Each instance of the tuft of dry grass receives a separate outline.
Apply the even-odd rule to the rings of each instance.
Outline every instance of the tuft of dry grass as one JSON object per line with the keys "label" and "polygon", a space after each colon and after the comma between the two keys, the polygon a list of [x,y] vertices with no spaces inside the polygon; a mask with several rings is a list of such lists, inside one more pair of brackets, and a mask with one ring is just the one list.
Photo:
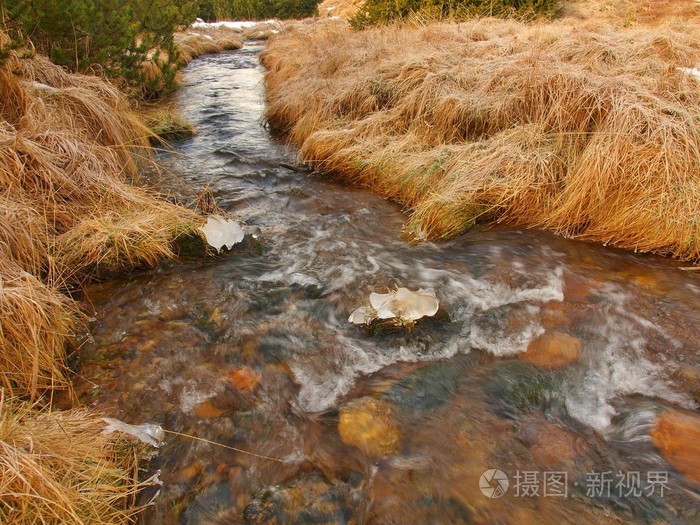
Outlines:
{"label": "tuft of dry grass", "polygon": [[195,231],[199,219],[193,211],[167,203],[159,196],[133,185],[144,163],[150,162],[149,132],[116,88],[95,77],[69,74],[40,56],[29,60],[16,59],[6,66],[2,85],[4,105],[0,107],[0,194],[6,221],[0,229],[0,242],[6,252],[26,270],[37,276],[61,282],[70,277],[81,279],[100,269],[112,271],[135,266],[152,265],[171,255],[170,243],[184,231]]}
{"label": "tuft of dry grass", "polygon": [[318,8],[319,16],[324,17],[339,17],[346,20],[351,19],[360,9],[364,3],[364,0],[324,0],[319,3]]}
{"label": "tuft of dry grass", "polygon": [[135,494],[141,487],[136,480],[137,450],[130,440],[120,433],[102,434],[105,424],[96,414],[80,409],[58,412],[48,412],[12,397],[0,401],[0,518],[1,523],[8,525],[33,523],[56,524],[120,524],[133,523]]}
{"label": "tuft of dry grass", "polygon": [[4,254],[0,253],[0,315],[2,319],[0,326],[0,386],[10,395],[22,395],[36,399],[50,390],[67,388],[69,384],[65,362],[65,351],[79,320],[78,310],[75,303],[57,290],[45,284],[36,277],[21,268]]}
{"label": "tuft of dry grass", "polygon": [[[151,163],[149,141],[152,136],[117,88],[96,77],[69,74],[44,58],[18,51],[0,65],[0,495],[0,522],[10,524],[30,523],[73,524],[131,523],[136,510],[133,505],[137,489],[135,449],[116,434],[102,435],[104,423],[95,415],[85,411],[48,412],[17,399],[45,400],[53,390],[70,388],[65,354],[83,320],[77,303],[65,293],[87,280],[136,267],[151,266],[174,255],[173,244],[183,234],[197,235],[197,227],[205,221],[194,211],[170,203],[154,192],[133,186],[141,171]],[[0,44],[6,40],[0,31]]]}
{"label": "tuft of dry grass", "polygon": [[692,20],[697,22],[700,17],[700,4],[695,0],[646,0],[642,1],[634,0],[568,0],[562,3],[561,12],[563,16],[587,21],[600,20],[622,26],[651,25],[662,23],[673,18],[687,21]]}
{"label": "tuft of dry grass", "polygon": [[52,388],[66,388],[65,347],[71,339],[79,319],[77,305],[61,292],[88,279],[135,267],[150,266],[174,255],[170,245],[182,233],[194,231],[203,222],[195,212],[169,203],[159,196],[132,184],[150,158],[149,131],[134,114],[124,96],[114,87],[95,77],[69,74],[40,56],[24,58],[18,53],[0,67],[0,265],[0,384],[12,395],[37,399]]}
{"label": "tuft of dry grass", "polygon": [[311,27],[296,24],[271,40],[261,59],[266,68],[267,120],[300,146],[303,159],[320,169],[369,188],[406,206],[410,214],[404,233],[411,240],[446,239],[462,232],[478,220],[496,220],[549,229],[563,235],[614,244],[627,249],[700,259],[700,169],[700,80],[677,69],[695,66],[700,50],[700,34],[694,26],[681,23],[650,28],[625,29],[567,21],[532,24],[482,18],[459,24],[435,24],[423,27],[400,26],[353,32],[339,21]]}
{"label": "tuft of dry grass", "polygon": [[162,201],[156,207],[146,195],[137,196],[105,212],[98,204],[92,214],[86,215],[70,230],[56,238],[56,261],[68,276],[75,279],[85,275],[105,276],[121,271],[144,266],[153,267],[163,260],[173,257],[172,242],[182,235],[194,232],[202,222],[193,211],[183,212],[182,207]]}
{"label": "tuft of dry grass", "polygon": [[186,31],[175,34],[175,41],[180,54],[180,59],[183,64],[187,64],[195,58],[205,55],[218,53],[227,50],[233,50],[243,48],[243,41],[238,32],[224,27],[218,28],[205,28],[194,30],[189,29]]}
{"label": "tuft of dry grass", "polygon": [[166,143],[170,140],[182,139],[192,137],[195,133],[195,129],[193,125],[182,116],[177,107],[164,103],[159,103],[152,105],[142,105],[139,111],[140,117],[144,123],[154,135],[152,142],[161,143]]}

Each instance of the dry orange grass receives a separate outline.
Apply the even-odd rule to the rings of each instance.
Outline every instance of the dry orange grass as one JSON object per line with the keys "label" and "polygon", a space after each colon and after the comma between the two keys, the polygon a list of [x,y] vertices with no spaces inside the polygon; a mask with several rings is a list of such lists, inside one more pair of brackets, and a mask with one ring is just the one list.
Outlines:
{"label": "dry orange grass", "polygon": [[68,383],[64,363],[66,342],[70,340],[76,320],[77,305],[56,290],[90,278],[140,266],[149,266],[173,255],[170,244],[181,234],[194,231],[202,221],[195,212],[169,203],[132,183],[149,157],[148,131],[134,115],[124,97],[116,88],[95,77],[69,74],[40,56],[27,59],[13,56],[0,69],[0,220],[0,384],[12,395],[38,398],[49,389],[66,387]]}
{"label": "dry orange grass", "polygon": [[319,17],[339,17],[348,20],[354,16],[364,4],[364,0],[323,0],[318,6]]}
{"label": "dry orange grass", "polygon": [[75,303],[56,290],[21,268],[9,258],[0,253],[0,315],[2,319],[0,326],[0,385],[9,395],[20,395],[37,398],[48,391],[68,387],[67,371],[65,367],[65,349],[72,337],[78,320],[78,311]]}
{"label": "dry orange grass", "polygon": [[98,416],[85,410],[54,412],[41,411],[26,403],[11,398],[0,401],[0,516],[4,525],[16,525],[32,523],[53,524],[120,524],[133,523],[133,501],[140,486],[136,481],[137,456],[133,445],[121,434],[101,434],[106,425]]}
{"label": "dry orange grass", "polygon": [[610,243],[629,249],[673,255],[685,259],[700,259],[700,81],[676,68],[694,67],[700,55],[700,38],[694,26],[681,24],[647,29],[615,29],[565,21],[527,26],[516,22],[482,19],[459,24],[438,24],[425,27],[389,27],[354,33],[339,22],[307,27],[298,24],[272,39],[262,57],[266,69],[267,122],[288,132],[307,162],[404,204],[411,214],[404,232],[411,240],[444,239],[461,233],[479,219],[493,219],[549,229],[568,236]]}
{"label": "dry orange grass", "polygon": [[696,0],[566,0],[562,5],[562,16],[588,21],[597,19],[625,26],[638,25],[655,25],[673,18],[680,19],[687,21],[700,19],[700,3]]}
{"label": "dry orange grass", "polygon": [[231,50],[240,49],[243,45],[243,41],[238,33],[233,30],[222,27],[220,28],[205,28],[193,30],[189,30],[175,34],[175,41],[179,51],[182,63],[186,64],[195,58],[205,55],[218,53],[225,50]]}
{"label": "dry orange grass", "polygon": [[[24,268],[38,276],[42,274],[58,279],[86,274],[88,270],[113,271],[140,265],[151,265],[172,254],[169,249],[170,241],[185,231],[194,229],[199,219],[193,212],[170,204],[133,184],[143,163],[150,160],[149,131],[134,114],[122,94],[114,87],[95,77],[69,74],[40,56],[29,60],[15,59],[6,65],[0,87],[3,104],[0,109],[0,198],[7,203],[4,214],[7,220],[0,230],[0,243],[4,242],[7,251]],[[142,224],[150,218],[150,225]]]}
{"label": "dry orange grass", "polygon": [[69,74],[42,57],[22,58],[18,53],[0,65],[0,495],[0,519],[2,523],[100,524],[133,522],[133,501],[137,488],[134,449],[116,435],[101,435],[105,425],[96,415],[80,410],[52,413],[21,403],[18,399],[46,400],[54,389],[70,388],[65,354],[81,321],[78,305],[63,292],[87,279],[139,266],[149,266],[173,255],[171,244],[181,234],[195,232],[202,219],[193,211],[168,203],[162,197],[132,184],[149,159],[149,132],[132,111],[120,91],[97,77]]}
{"label": "dry orange grass", "polygon": [[[171,246],[178,235],[194,233],[203,220],[193,211],[172,204],[155,194],[132,184],[150,160],[149,131],[133,113],[127,100],[115,87],[96,77],[69,74],[40,56],[28,57],[21,50],[0,65],[0,523],[102,524],[133,523],[134,498],[139,486],[136,480],[136,456],[134,448],[116,434],[103,435],[104,423],[96,415],[80,410],[52,413],[17,399],[46,400],[53,390],[70,388],[65,353],[82,321],[77,303],[63,292],[88,279],[140,266],[149,266],[174,255]],[[0,46],[6,40],[0,31]]]}

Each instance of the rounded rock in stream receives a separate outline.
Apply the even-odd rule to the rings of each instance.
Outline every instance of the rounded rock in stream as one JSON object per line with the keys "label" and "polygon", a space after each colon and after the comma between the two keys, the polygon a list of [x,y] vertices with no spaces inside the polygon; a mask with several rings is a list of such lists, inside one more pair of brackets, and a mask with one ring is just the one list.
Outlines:
{"label": "rounded rock in stream", "polygon": [[262,378],[262,374],[247,366],[245,366],[234,369],[227,374],[227,379],[230,384],[239,391],[247,393],[252,392],[257,388]]}
{"label": "rounded rock in stream", "polygon": [[540,368],[530,364],[518,361],[508,361],[499,364],[492,369],[484,386],[489,402],[500,416],[511,419],[535,410],[545,409],[556,399],[554,394],[558,383],[552,372]]}
{"label": "rounded rock in stream", "polygon": [[219,482],[211,485],[206,488],[199,494],[194,499],[187,507],[180,518],[180,522],[184,525],[203,525],[220,522],[231,522],[236,515],[235,499],[232,494],[229,484],[225,482]]}
{"label": "rounded rock in stream", "polygon": [[562,368],[578,361],[580,354],[581,342],[576,338],[560,332],[544,333],[535,339],[529,344],[526,352],[518,355],[519,359],[535,365],[547,368]]}
{"label": "rounded rock in stream", "polygon": [[542,418],[537,417],[531,420],[525,421],[523,427],[519,433],[520,439],[529,446],[533,458],[539,465],[549,468],[573,467],[578,458],[584,456],[587,449],[585,441],[570,431]]}
{"label": "rounded rock in stream", "polygon": [[700,416],[695,414],[669,410],[660,414],[651,433],[653,443],[661,452],[664,458],[677,470],[694,481],[700,483]]}
{"label": "rounded rock in stream", "polygon": [[340,410],[340,416],[338,430],[343,442],[356,447],[371,456],[380,457],[397,452],[400,439],[398,427],[393,420],[391,405],[383,401],[369,397],[365,397],[353,401],[343,406]]}
{"label": "rounded rock in stream", "polygon": [[461,374],[461,366],[453,361],[425,366],[408,374],[386,392],[383,396],[404,409],[426,411],[438,409],[445,405],[454,394],[457,388],[457,381]]}

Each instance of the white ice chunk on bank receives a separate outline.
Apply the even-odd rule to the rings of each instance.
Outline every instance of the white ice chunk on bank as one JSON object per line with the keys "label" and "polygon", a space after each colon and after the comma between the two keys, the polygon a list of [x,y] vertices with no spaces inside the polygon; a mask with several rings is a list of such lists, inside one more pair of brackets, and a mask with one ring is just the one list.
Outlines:
{"label": "white ice chunk on bank", "polygon": [[423,317],[435,315],[440,307],[434,289],[420,289],[414,292],[402,286],[395,291],[385,294],[371,293],[369,297],[370,305],[361,307],[352,312],[348,321],[354,324],[367,324],[376,319],[395,319],[406,322],[413,322]]}
{"label": "white ice chunk on bank", "polygon": [[220,252],[221,248],[225,246],[230,249],[236,244],[242,241],[244,237],[244,232],[240,226],[235,220],[227,219],[217,215],[211,215],[204,226],[199,228],[204,234],[208,243]]}
{"label": "white ice chunk on bank", "polygon": [[108,426],[103,430],[104,435],[114,432],[120,432],[128,434],[137,438],[141,441],[154,447],[158,447],[161,441],[163,441],[165,434],[161,426],[153,424],[146,424],[134,425],[128,424],[118,419],[103,417],[102,419]]}
{"label": "white ice chunk on bank", "polygon": [[679,67],[676,69],[696,78],[700,80],[700,69],[695,68]]}

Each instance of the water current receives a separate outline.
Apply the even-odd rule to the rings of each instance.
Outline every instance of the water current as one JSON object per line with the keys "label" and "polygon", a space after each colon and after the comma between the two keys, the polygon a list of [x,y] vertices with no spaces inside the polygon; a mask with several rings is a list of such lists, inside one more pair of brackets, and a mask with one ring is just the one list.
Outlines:
{"label": "water current", "polygon": [[[700,523],[699,486],[667,462],[650,437],[658,415],[669,411],[694,412],[700,399],[700,272],[682,272],[677,261],[632,253],[511,226],[480,226],[449,243],[409,245],[399,236],[405,216],[397,205],[307,170],[297,162],[296,152],[263,126],[264,94],[258,45],[198,59],[189,65],[175,101],[198,133],[160,156],[161,164],[188,187],[212,190],[220,206],[238,217],[257,239],[253,250],[206,259],[183,259],[147,272],[93,286],[86,293],[96,317],[77,361],[81,400],[129,423],[148,422],[277,460],[245,454],[207,442],[169,434],[148,468],[162,470],[163,490],[140,516],[142,523],[372,523],[419,524]],[[347,322],[351,310],[366,303],[369,293],[401,287],[435,289],[442,314],[413,328],[371,334]],[[540,348],[535,360],[524,358],[528,346]],[[503,497],[489,489],[506,488]]]}

